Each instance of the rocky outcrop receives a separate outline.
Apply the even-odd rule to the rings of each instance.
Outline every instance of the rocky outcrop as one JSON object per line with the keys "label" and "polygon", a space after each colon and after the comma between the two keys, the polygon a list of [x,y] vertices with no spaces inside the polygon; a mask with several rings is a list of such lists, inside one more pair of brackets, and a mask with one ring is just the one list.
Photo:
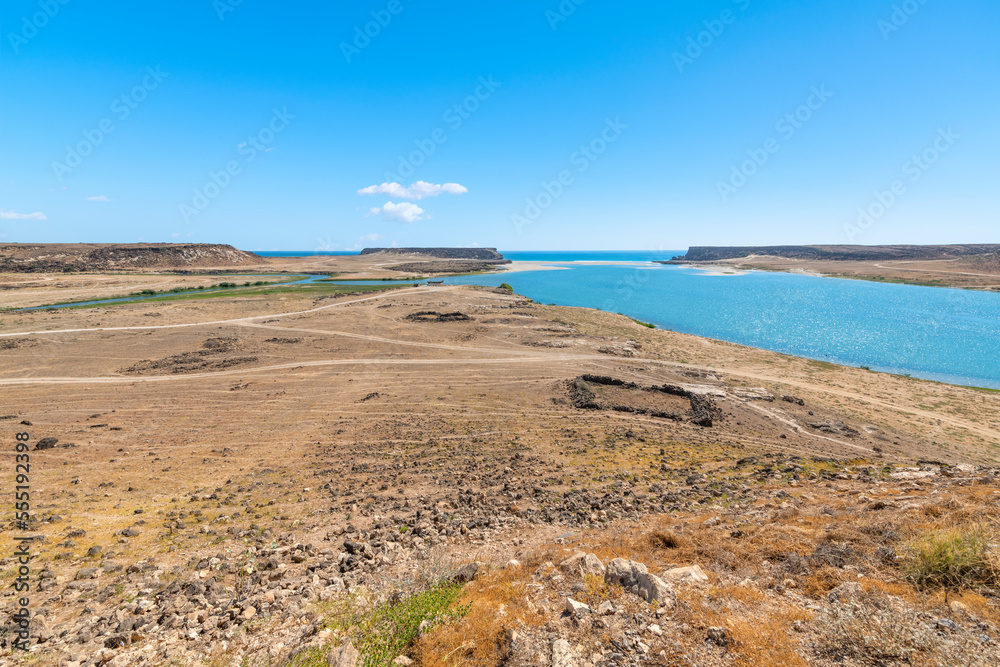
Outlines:
{"label": "rocky outcrop", "polygon": [[230,245],[218,244],[165,244],[10,244],[0,247],[0,272],[47,272],[116,271],[138,269],[162,269],[208,267],[237,267],[264,263],[264,259],[253,253],[239,250]]}

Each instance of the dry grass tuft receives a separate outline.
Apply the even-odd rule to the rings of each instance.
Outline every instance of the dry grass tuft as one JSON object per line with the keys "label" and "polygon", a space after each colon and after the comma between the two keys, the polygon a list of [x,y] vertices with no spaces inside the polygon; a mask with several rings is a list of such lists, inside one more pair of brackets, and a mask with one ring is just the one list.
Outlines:
{"label": "dry grass tuft", "polygon": [[646,541],[649,547],[654,550],[661,549],[677,549],[681,547],[682,543],[679,537],[670,531],[655,531],[646,535]]}

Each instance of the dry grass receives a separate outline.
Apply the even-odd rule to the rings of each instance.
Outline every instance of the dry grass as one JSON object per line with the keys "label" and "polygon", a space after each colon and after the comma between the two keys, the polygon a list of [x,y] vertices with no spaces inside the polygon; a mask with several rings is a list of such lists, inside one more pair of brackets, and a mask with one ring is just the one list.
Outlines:
{"label": "dry grass", "polygon": [[527,581],[531,577],[527,566],[492,571],[466,586],[460,601],[468,610],[464,618],[459,621],[442,627],[418,639],[414,646],[413,655],[423,667],[446,665],[490,666],[502,664],[507,647],[506,629],[541,624],[546,620],[533,609],[528,599]]}
{"label": "dry grass", "polygon": [[687,589],[680,592],[674,619],[698,630],[691,643],[697,643],[704,640],[704,631],[711,627],[727,627],[732,639],[731,650],[734,654],[736,665],[750,667],[804,666],[808,664],[799,652],[798,643],[793,636],[792,629],[794,621],[806,621],[812,616],[809,612],[789,606],[770,603],[760,590],[751,586],[720,586],[703,591],[699,589]]}

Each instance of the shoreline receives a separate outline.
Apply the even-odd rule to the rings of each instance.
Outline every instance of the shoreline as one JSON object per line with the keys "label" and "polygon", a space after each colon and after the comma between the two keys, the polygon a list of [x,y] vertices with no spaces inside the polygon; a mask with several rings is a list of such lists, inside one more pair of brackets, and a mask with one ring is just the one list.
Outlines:
{"label": "shoreline", "polygon": [[[942,271],[931,268],[908,268],[874,263],[860,266],[851,262],[844,262],[845,266],[835,267],[833,261],[824,262],[819,266],[794,266],[799,260],[777,258],[771,263],[763,262],[756,258],[748,262],[734,261],[716,261],[673,263],[663,265],[711,271],[724,270],[742,272],[759,271],[794,274],[826,278],[856,280],[886,284],[896,284],[920,287],[931,287],[988,292],[1000,292],[1000,274]],[[899,274],[903,272],[923,273],[925,279]],[[855,269],[855,273],[845,273],[844,269]],[[970,278],[984,279],[993,278],[993,280],[966,280]],[[821,263],[812,261],[813,265]]]}

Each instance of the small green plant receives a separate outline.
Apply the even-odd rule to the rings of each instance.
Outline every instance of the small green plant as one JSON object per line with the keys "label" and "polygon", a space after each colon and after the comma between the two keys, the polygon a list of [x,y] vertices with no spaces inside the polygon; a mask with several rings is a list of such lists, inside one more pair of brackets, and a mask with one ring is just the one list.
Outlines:
{"label": "small green plant", "polygon": [[861,365],[860,368],[861,369],[867,371],[871,371],[871,369],[870,367],[865,365]]}
{"label": "small green plant", "polygon": [[512,292],[514,291],[514,288],[509,284],[505,282],[500,284],[499,288],[502,289]]}

